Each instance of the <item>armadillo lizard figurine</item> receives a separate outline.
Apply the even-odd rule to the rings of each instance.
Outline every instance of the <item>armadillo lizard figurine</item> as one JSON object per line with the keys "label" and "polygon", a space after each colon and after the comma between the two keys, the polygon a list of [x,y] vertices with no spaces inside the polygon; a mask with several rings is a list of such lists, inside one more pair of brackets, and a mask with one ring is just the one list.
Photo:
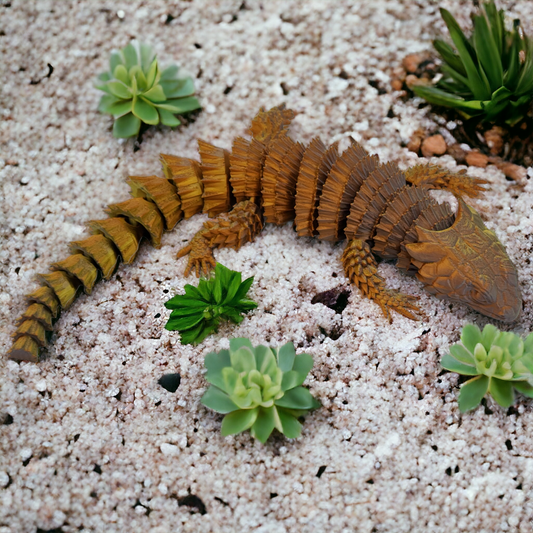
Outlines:
{"label": "armadillo lizard figurine", "polygon": [[[294,219],[298,235],[334,241],[348,239],[342,258],[346,275],[367,297],[375,301],[389,320],[391,308],[412,320],[419,311],[414,298],[386,288],[384,280],[378,275],[375,256],[397,260],[397,266],[417,276],[431,294],[463,303],[492,318],[508,322],[518,319],[522,305],[516,269],[494,233],[486,228],[478,213],[463,201],[462,195],[477,196],[484,181],[431,166],[419,165],[402,172],[394,163],[381,164],[376,155],[369,155],[356,141],[340,155],[336,143],[327,148],[317,137],[307,146],[292,140],[286,132],[296,113],[281,106],[265,112],[262,108],[252,122],[250,139],[236,138],[231,153],[199,140],[200,163],[190,159],[161,155],[165,177],[129,177],[133,199],[108,206],[109,219],[88,222],[93,236],[70,244],[71,256],[51,266],[51,273],[39,275],[41,287],[28,296],[29,306],[20,319],[10,354],[10,359],[36,362],[61,309],[69,308],[80,288],[89,294],[98,278],[110,279],[120,259],[127,264],[135,260],[142,237],[148,236],[155,247],[159,247],[164,229],[171,230],[179,220],[203,211],[212,217],[177,256],[189,256],[186,272],[209,273],[215,265],[212,249],[219,247],[238,248],[254,239],[265,223],[283,224]],[[427,193],[431,189],[445,189],[456,194],[459,206],[455,216],[447,204],[439,204]]]}

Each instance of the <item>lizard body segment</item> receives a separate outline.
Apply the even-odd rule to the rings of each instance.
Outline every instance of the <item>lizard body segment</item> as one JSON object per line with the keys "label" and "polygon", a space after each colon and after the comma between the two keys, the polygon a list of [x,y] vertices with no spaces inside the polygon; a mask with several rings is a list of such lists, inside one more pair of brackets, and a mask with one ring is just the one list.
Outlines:
{"label": "lizard body segment", "polygon": [[[413,298],[386,288],[384,280],[378,274],[375,256],[396,260],[399,267],[416,275],[430,293],[464,303],[494,319],[515,321],[522,309],[516,269],[495,234],[486,228],[478,214],[462,200],[462,195],[477,196],[484,181],[428,165],[418,165],[403,172],[393,163],[383,164],[355,141],[340,155],[336,144],[328,147],[317,137],[307,146],[292,140],[286,132],[295,113],[281,106],[268,111],[260,110],[250,127],[251,141],[241,137],[235,139],[231,153],[199,140],[200,163],[191,159],[167,155],[161,155],[165,177],[129,177],[133,199],[107,207],[108,219],[88,222],[93,236],[70,244],[72,256],[51,266],[52,272],[40,275],[41,287],[28,296],[29,307],[20,318],[10,355],[15,360],[38,361],[40,349],[46,345],[48,332],[62,309],[68,308],[80,290],[90,293],[97,278],[110,279],[120,260],[129,263],[135,259],[142,238],[149,237],[154,247],[160,247],[162,231],[172,229],[181,218],[188,218],[201,211],[212,217],[177,256],[189,256],[186,273],[209,274],[215,264],[212,249],[219,247],[238,248],[254,239],[266,222],[282,224],[294,219],[298,234],[333,241],[348,239],[342,260],[347,277],[369,298],[378,303],[389,321],[391,308],[412,320],[420,312]],[[455,216],[448,204],[438,204],[428,193],[432,189],[448,189],[458,197],[459,209]]]}

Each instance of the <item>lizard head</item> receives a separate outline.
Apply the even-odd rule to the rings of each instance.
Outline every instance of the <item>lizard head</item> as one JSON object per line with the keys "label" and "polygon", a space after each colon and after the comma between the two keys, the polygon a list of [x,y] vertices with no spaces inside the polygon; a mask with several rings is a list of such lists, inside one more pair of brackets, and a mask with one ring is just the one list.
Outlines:
{"label": "lizard head", "polygon": [[486,228],[479,214],[458,197],[459,206],[455,221],[450,228],[442,231],[432,231],[417,226],[418,242],[405,246],[412,259],[412,263],[418,268],[417,277],[429,292],[440,298],[446,298],[468,305],[477,311],[492,318],[507,322],[511,322],[517,319],[521,313],[522,302],[516,269],[494,232]]}

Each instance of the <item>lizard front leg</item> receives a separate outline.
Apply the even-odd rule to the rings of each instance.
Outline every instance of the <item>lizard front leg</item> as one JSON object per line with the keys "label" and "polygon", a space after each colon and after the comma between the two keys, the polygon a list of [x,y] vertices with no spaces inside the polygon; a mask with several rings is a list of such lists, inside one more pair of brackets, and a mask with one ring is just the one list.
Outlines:
{"label": "lizard front leg", "polygon": [[464,170],[457,172],[450,171],[435,165],[416,165],[405,170],[405,180],[415,186],[424,187],[428,189],[441,190],[447,190],[461,197],[465,195],[472,198],[477,197],[487,189],[481,186],[489,182],[482,179],[467,176]]}
{"label": "lizard front leg", "polygon": [[185,271],[186,276],[194,269],[198,278],[203,273],[207,276],[215,267],[216,263],[212,250],[221,247],[231,247],[237,250],[245,243],[253,241],[263,226],[259,208],[253,200],[247,200],[237,203],[231,211],[204,223],[203,227],[192,239],[189,244],[179,251],[177,257],[181,258],[189,253],[188,264]]}
{"label": "lizard front leg", "polygon": [[410,319],[417,320],[413,312],[420,313],[419,308],[413,302],[418,298],[411,296],[405,295],[397,291],[386,288],[384,279],[377,272],[377,264],[367,242],[360,239],[351,239],[347,244],[342,257],[343,264],[346,275],[350,281],[360,289],[364,296],[376,302],[381,308],[386,318],[392,323],[390,311],[392,309]]}

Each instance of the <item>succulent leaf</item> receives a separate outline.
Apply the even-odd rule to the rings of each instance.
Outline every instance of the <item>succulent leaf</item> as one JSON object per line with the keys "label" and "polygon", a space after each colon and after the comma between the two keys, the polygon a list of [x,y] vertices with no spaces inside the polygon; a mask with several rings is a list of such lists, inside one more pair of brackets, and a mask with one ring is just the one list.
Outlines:
{"label": "succulent leaf", "polygon": [[486,393],[489,385],[489,378],[486,376],[478,376],[466,382],[465,382],[461,388],[458,400],[459,408],[461,412],[465,412],[478,406]]}
{"label": "succulent leaf", "polygon": [[305,409],[311,409],[316,407],[316,401],[309,391],[309,390],[303,387],[297,387],[286,391],[282,398],[281,398],[275,402],[277,406],[284,407],[290,409],[296,409],[300,410]]}
{"label": "succulent leaf", "polygon": [[139,97],[133,106],[133,111],[134,115],[141,119],[145,123],[149,124],[154,125],[158,124],[159,120],[159,116],[156,109],[148,102],[143,99],[145,98]]}
{"label": "succulent leaf", "polygon": [[198,100],[192,96],[194,92],[194,83],[191,77],[177,78],[179,66],[173,65],[161,71],[153,49],[147,45],[133,41],[120,51],[112,52],[109,63],[110,70],[99,75],[95,87],[105,92],[112,98],[102,99],[98,108],[100,112],[113,115],[116,119],[123,118],[119,124],[115,121],[113,131],[114,137],[130,137],[138,134],[141,122],[151,125],[161,124],[172,127],[182,123],[175,115],[189,112],[201,108]]}
{"label": "succulent leaf", "polygon": [[122,64],[118,64],[120,65],[117,65],[113,72],[113,74],[114,78],[128,86],[130,80],[127,69]]}
{"label": "succulent leaf", "polygon": [[206,406],[220,413],[225,414],[238,410],[239,408],[229,397],[229,396],[220,389],[216,387],[209,387],[202,397],[201,402]]}
{"label": "succulent leaf", "polygon": [[161,80],[174,80],[178,74],[179,68],[177,65],[171,65],[162,71],[161,76]]}
{"label": "succulent leaf", "polygon": [[[301,386],[307,374],[303,375],[292,369],[292,364],[299,356],[294,357],[294,346],[290,342],[280,348],[270,348],[261,345],[254,348],[248,339],[231,339],[230,349],[208,354],[205,359],[206,379],[211,385],[202,398],[202,403],[218,412],[229,413],[224,419],[222,426],[222,435],[234,434],[250,428],[253,437],[264,443],[275,427],[291,439],[301,433],[301,425],[296,418],[321,405],[307,389]],[[310,359],[312,367],[312,356],[305,354],[299,354],[307,367]]]}
{"label": "succulent leaf", "polygon": [[107,109],[111,108],[110,107],[118,102],[121,102],[121,100],[112,95],[108,94],[102,96],[99,102],[98,110],[103,113],[107,113]]}
{"label": "succulent leaf", "polygon": [[116,118],[118,118],[131,112],[132,112],[132,100],[120,100],[111,105],[107,107],[107,112],[111,114]]}
{"label": "succulent leaf", "polygon": [[[459,361],[467,365],[475,365],[475,358],[472,357],[472,353],[464,347],[460,345],[454,345],[450,348],[450,352],[453,357]],[[474,356],[475,354],[475,347],[479,345],[483,349],[483,344],[479,343],[474,346]]]}
{"label": "succulent leaf", "polygon": [[188,96],[190,97],[179,98],[173,97],[167,101],[167,104],[177,110],[176,113],[184,113],[192,111],[200,108],[199,102],[196,97]]}
{"label": "succulent leaf", "polygon": [[182,122],[176,117],[171,112],[164,109],[158,108],[158,112],[160,117],[161,123],[166,126],[172,127],[177,126]]}
{"label": "succulent leaf", "polygon": [[283,372],[287,372],[291,370],[293,366],[295,358],[295,351],[293,343],[287,343],[279,348],[277,353],[278,365]]}
{"label": "succulent leaf", "polygon": [[259,408],[250,409],[234,411],[226,415],[223,420],[221,430],[222,436],[227,436],[245,431],[253,425],[257,418],[259,413]]}
{"label": "succulent leaf", "polygon": [[264,444],[274,429],[276,424],[276,409],[274,406],[269,408],[260,408],[256,420],[251,428],[251,432],[252,436]]}
{"label": "succulent leaf", "polygon": [[441,360],[441,366],[447,370],[465,375],[470,375],[474,376],[479,374],[479,373],[476,367],[472,365],[468,365],[459,361],[450,354],[446,354]]}
{"label": "succulent leaf", "polygon": [[476,377],[463,385],[459,397],[459,408],[463,412],[477,406],[486,392],[490,393],[496,402],[503,407],[509,407],[514,401],[514,389],[527,395],[533,394],[533,333],[524,340],[517,334],[510,332],[501,332],[494,326],[488,323],[484,328],[482,333],[476,325],[466,325],[463,329],[461,336],[462,345],[457,344],[450,347],[450,353],[445,355],[441,360],[441,365],[447,370],[462,374]]}
{"label": "succulent leaf", "polygon": [[123,116],[122,116],[115,120],[113,127],[113,133],[114,137],[119,138],[125,138],[134,136],[138,135],[140,128],[141,123],[140,119],[133,115],[133,113],[129,113]]}
{"label": "succulent leaf", "polygon": [[[110,56],[110,73],[114,72],[116,67],[119,65],[123,64],[123,60],[121,54],[117,51],[113,51]],[[109,73],[102,73],[105,74],[109,77]]]}
{"label": "succulent leaf", "polygon": [[511,382],[496,378],[490,378],[489,391],[492,396],[497,403],[502,407],[507,408],[511,406],[514,402],[514,396],[513,387]]}
{"label": "succulent leaf", "polygon": [[287,438],[296,438],[300,436],[302,427],[301,423],[288,411],[282,408],[277,408],[276,412],[277,412],[279,423],[279,428],[277,425],[277,429],[284,434]]}
{"label": "succulent leaf", "polygon": [[167,98],[181,98],[191,96],[194,94],[194,84],[191,78],[183,78],[185,79],[171,80],[166,79],[161,81],[161,85],[164,91]]}
{"label": "succulent leaf", "polygon": [[236,351],[242,347],[244,346],[250,348],[252,351],[253,347],[253,346],[250,340],[245,338],[235,338],[230,340],[230,350],[232,351]]}
{"label": "succulent leaf", "polygon": [[117,81],[111,81],[107,82],[107,86],[110,92],[118,98],[125,99],[130,99],[133,93],[131,89],[127,85],[120,81],[116,80]]}
{"label": "succulent leaf", "polygon": [[165,102],[166,98],[161,85],[156,85],[143,94],[143,98],[147,99],[154,103]]}
{"label": "succulent leaf", "polygon": [[515,382],[513,385],[516,390],[522,394],[528,397],[533,398],[533,387],[530,383],[524,382]]}

